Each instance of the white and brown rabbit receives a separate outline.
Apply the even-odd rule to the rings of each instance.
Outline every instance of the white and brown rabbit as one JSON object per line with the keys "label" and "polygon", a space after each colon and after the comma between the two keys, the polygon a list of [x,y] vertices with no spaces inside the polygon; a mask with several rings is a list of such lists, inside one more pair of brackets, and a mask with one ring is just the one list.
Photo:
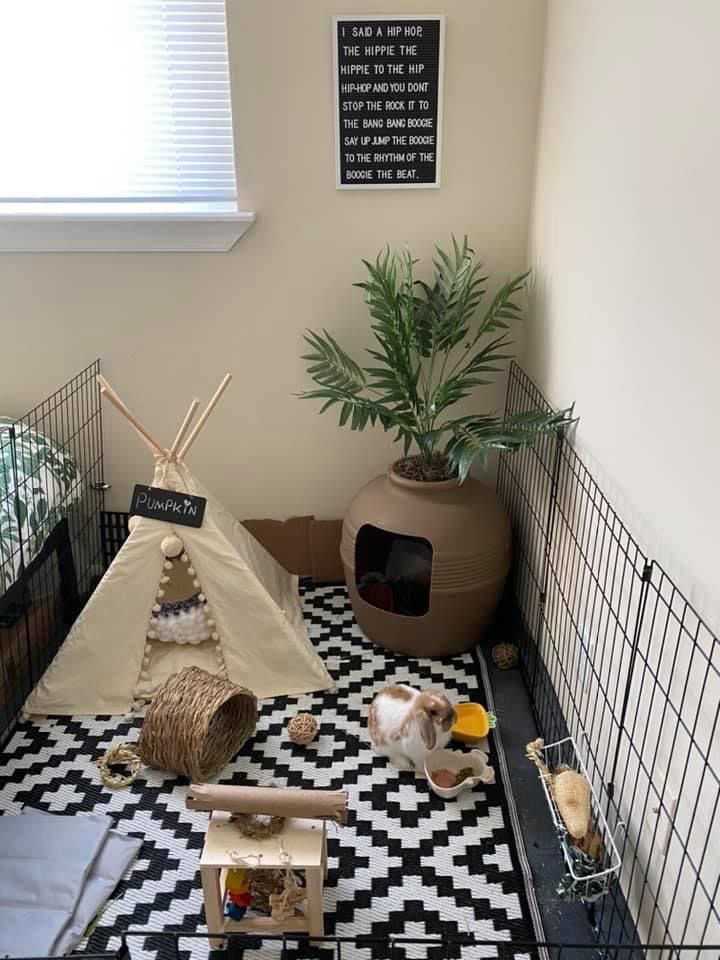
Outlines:
{"label": "white and brown rabbit", "polygon": [[414,770],[423,776],[426,756],[435,749],[444,747],[451,739],[451,728],[456,721],[456,714],[453,706],[443,694],[432,690],[420,691],[403,683],[383,688],[374,698],[369,708],[368,727],[371,742],[376,752],[387,757],[393,765],[403,770]]}

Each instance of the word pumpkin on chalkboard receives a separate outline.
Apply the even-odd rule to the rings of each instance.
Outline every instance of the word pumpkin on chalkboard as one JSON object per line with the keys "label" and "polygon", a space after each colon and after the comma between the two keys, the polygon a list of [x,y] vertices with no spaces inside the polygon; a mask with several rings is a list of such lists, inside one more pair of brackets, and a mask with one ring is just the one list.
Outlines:
{"label": "word pumpkin on chalkboard", "polygon": [[400,188],[437,187],[440,183],[440,145],[445,17],[441,15],[376,16],[365,18],[339,16],[334,18],[334,45],[336,125],[336,171],[338,188]]}
{"label": "word pumpkin on chalkboard", "polygon": [[199,528],[202,525],[207,499],[187,494],[150,486],[136,485],[134,489],[130,510],[130,514],[174,524]]}

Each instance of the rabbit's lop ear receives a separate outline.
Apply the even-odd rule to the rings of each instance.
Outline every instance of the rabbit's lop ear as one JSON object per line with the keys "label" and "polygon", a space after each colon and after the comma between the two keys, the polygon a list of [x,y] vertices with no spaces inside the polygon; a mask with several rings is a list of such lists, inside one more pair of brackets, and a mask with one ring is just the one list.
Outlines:
{"label": "rabbit's lop ear", "polygon": [[436,744],[436,727],[433,718],[426,709],[422,708],[417,711],[417,720],[421,736],[426,748],[430,751],[434,749]]}

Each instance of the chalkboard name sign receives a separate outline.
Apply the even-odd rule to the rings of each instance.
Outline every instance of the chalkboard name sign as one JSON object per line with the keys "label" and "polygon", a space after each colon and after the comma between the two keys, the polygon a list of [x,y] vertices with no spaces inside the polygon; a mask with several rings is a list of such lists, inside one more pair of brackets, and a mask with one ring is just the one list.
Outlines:
{"label": "chalkboard name sign", "polygon": [[151,486],[135,485],[129,514],[167,522],[172,524],[199,528],[202,525],[207,499]]}
{"label": "chalkboard name sign", "polygon": [[440,147],[445,17],[441,16],[376,16],[365,18],[339,16],[334,18],[334,43],[336,126],[336,171],[338,188],[399,188],[438,187],[440,182]]}

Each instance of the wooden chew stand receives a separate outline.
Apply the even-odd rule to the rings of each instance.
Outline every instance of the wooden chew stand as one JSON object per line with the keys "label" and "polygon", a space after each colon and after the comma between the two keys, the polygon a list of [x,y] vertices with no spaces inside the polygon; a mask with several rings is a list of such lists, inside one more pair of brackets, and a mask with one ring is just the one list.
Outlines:
{"label": "wooden chew stand", "polygon": [[[325,936],[322,906],[323,883],[327,868],[325,820],[345,824],[347,817],[347,793],[343,791],[306,790],[290,788],[241,787],[191,784],[186,801],[188,809],[211,811],[211,816],[200,863],[206,918],[211,948],[222,948],[224,935],[231,932],[252,932],[270,935],[294,932],[306,932],[315,937]],[[228,869],[246,864],[249,869],[285,869],[302,870],[305,874],[306,906],[304,916],[295,915],[283,921],[263,916],[255,916],[236,921],[224,916],[225,878]],[[231,820],[231,813],[257,814],[286,817],[287,821],[280,833],[259,839],[245,837]],[[289,857],[289,863],[282,858],[283,850]]]}

